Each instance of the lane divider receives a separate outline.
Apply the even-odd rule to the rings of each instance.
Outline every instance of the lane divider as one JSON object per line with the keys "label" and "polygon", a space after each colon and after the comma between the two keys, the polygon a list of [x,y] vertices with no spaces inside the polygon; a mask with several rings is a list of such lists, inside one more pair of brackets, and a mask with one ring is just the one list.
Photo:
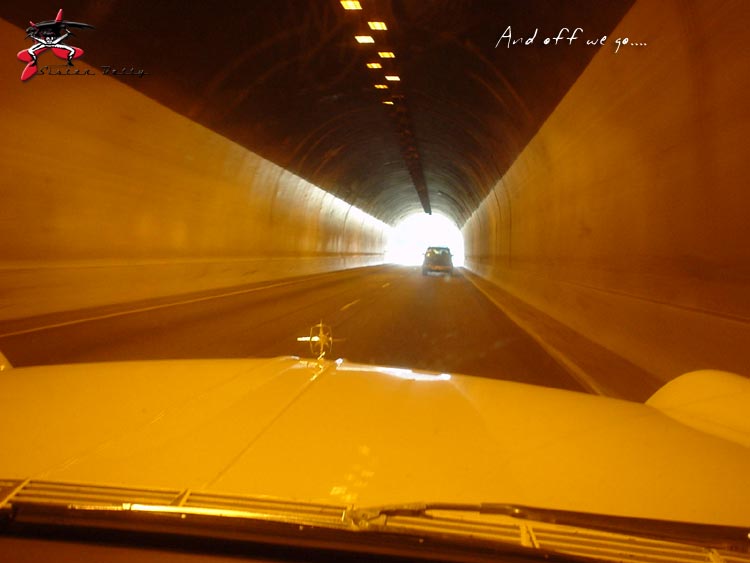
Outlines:
{"label": "lane divider", "polygon": [[473,276],[464,275],[464,277],[514,323],[534,340],[552,357],[566,369],[577,382],[594,394],[616,398],[622,398],[619,394],[606,390],[589,374],[568,357],[556,348],[545,341],[525,323],[521,321],[518,317],[510,312],[492,295],[473,279]]}
{"label": "lane divider", "polygon": [[340,311],[344,311],[348,309],[361,301],[361,299],[357,299],[343,306],[340,310]]}

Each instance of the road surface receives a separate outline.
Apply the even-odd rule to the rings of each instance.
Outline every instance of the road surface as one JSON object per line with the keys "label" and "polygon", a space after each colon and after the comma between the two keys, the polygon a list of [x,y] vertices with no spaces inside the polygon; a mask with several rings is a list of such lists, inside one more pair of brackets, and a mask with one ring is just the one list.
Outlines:
{"label": "road surface", "polygon": [[311,356],[308,346],[295,339],[309,334],[310,327],[322,320],[331,326],[336,340],[332,356],[358,362],[467,374],[581,391],[588,390],[502,313],[458,270],[453,276],[422,276],[419,268],[389,265],[338,272],[185,296],[0,323],[0,348],[14,366],[101,361],[184,358],[262,357],[285,355]]}

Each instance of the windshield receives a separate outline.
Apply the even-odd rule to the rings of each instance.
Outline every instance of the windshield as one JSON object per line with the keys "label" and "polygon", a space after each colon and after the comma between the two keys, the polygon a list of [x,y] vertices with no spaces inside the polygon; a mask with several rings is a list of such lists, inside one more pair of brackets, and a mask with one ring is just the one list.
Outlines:
{"label": "windshield", "polygon": [[[750,471],[747,377],[750,373],[750,238],[746,146],[750,76],[744,40],[750,2],[720,2],[488,0],[363,0],[168,2],[75,0],[61,4],[42,0],[0,6],[3,81],[0,162],[0,410],[10,419],[0,479],[201,491],[360,507],[425,502],[522,505],[548,509],[727,526],[750,526],[750,491],[741,477]],[[408,236],[398,227],[422,217]]]}

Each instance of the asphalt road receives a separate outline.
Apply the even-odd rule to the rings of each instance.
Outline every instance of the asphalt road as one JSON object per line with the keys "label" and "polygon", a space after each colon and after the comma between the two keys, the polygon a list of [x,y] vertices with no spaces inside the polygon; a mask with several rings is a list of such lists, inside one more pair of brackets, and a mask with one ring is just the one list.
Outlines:
{"label": "asphalt road", "polygon": [[454,276],[422,276],[419,267],[380,266],[244,287],[163,300],[87,310],[0,324],[0,348],[14,366],[121,360],[186,358],[265,357],[281,355],[311,356],[308,345],[295,340],[309,334],[310,327],[322,320],[332,327],[335,342],[332,356],[359,362],[483,376],[575,390],[588,390],[503,314],[457,270]]}

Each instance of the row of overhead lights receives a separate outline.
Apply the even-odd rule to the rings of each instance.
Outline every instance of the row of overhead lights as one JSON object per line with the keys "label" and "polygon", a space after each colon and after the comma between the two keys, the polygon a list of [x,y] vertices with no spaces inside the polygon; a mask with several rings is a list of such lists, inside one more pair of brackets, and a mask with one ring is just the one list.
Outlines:
{"label": "row of overhead lights", "polygon": [[[377,55],[380,60],[372,60],[366,63],[367,68],[371,70],[383,70],[383,65],[387,59],[396,59],[395,53],[390,50],[378,50]],[[383,74],[384,81],[379,81],[373,84],[374,88],[380,90],[389,90],[392,84],[401,81],[400,77],[397,73]],[[340,3],[345,10],[350,11],[362,11],[361,3],[357,0],[341,0]],[[376,39],[373,35],[367,34],[359,34],[354,37],[357,43],[363,45],[372,44],[376,44]],[[387,24],[382,21],[366,21],[370,31],[381,32],[388,30]],[[389,99],[382,102],[387,105],[393,105],[393,101]]]}
{"label": "row of overhead lights", "polygon": [[[376,50],[379,60],[373,58],[366,63],[367,71],[378,70],[383,70],[383,81],[377,81],[373,84],[374,88],[390,95],[382,103],[393,107],[392,114],[398,134],[401,153],[425,213],[431,213],[428,189],[426,184],[411,117],[405,97],[402,92],[391,93],[401,80],[399,75],[393,70],[389,72],[384,69],[384,64],[390,69],[396,69],[393,60],[397,57],[392,50]],[[357,43],[363,45],[388,44],[383,38],[383,33],[389,29],[384,21],[367,21],[369,30],[376,32],[375,36],[368,34],[366,30],[354,36]],[[344,10],[361,11],[362,7],[358,0],[339,0]]]}

